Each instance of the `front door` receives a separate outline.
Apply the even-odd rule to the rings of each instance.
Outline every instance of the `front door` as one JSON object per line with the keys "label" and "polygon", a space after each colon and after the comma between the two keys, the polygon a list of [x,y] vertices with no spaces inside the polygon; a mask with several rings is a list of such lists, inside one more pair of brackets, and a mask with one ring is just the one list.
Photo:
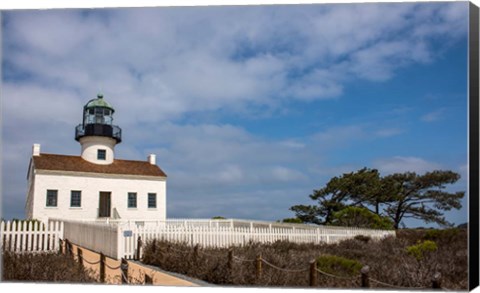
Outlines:
{"label": "front door", "polygon": [[111,193],[109,192],[100,192],[99,205],[99,217],[105,217],[109,218],[111,213]]}

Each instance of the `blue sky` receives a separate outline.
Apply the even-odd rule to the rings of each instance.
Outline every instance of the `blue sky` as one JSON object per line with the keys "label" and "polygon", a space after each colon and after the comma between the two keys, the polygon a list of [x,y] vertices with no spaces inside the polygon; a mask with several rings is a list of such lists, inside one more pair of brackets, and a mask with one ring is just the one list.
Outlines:
{"label": "blue sky", "polygon": [[[379,169],[382,175],[407,171],[422,173],[438,169],[454,170],[463,178],[448,189],[455,191],[467,191],[467,64],[468,2],[451,3],[339,4],[209,7],[52,10],[3,11],[2,178],[3,218],[22,217],[26,194],[26,173],[33,143],[40,143],[44,153],[79,155],[80,147],[73,137],[74,127],[81,122],[82,106],[99,92],[116,108],[115,121],[123,130],[123,142],[116,147],[116,158],[144,160],[149,153],[157,153],[157,163],[168,174],[167,217],[207,218],[215,216],[264,220],[276,220],[294,216],[288,209],[292,205],[313,203],[308,197],[312,190],[321,188],[330,178],[366,167]],[[467,221],[466,197],[462,210],[449,212],[446,218],[458,224]],[[424,225],[418,222],[406,222],[409,226]]]}

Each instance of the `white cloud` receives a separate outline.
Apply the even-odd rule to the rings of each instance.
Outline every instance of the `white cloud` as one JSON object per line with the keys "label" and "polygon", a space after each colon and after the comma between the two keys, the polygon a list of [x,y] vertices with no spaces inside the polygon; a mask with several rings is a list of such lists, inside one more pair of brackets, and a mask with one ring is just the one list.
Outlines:
{"label": "white cloud", "polygon": [[[435,54],[428,44],[431,38],[439,36],[455,39],[466,32],[465,5],[362,4],[357,5],[325,5],[284,7],[278,6],[130,9],[111,9],[92,11],[65,10],[37,11],[20,11],[7,13],[4,35],[6,56],[10,67],[36,79],[23,81],[28,84],[41,83],[75,90],[78,94],[88,97],[100,90],[117,100],[120,108],[127,107],[135,113],[141,112],[137,105],[150,104],[154,110],[148,110],[133,118],[148,121],[166,120],[179,117],[193,111],[205,111],[221,109],[240,109],[245,103],[274,107],[284,99],[314,100],[337,97],[342,94],[344,82],[353,78],[364,78],[370,80],[386,80],[393,76],[397,68],[416,62],[428,62]],[[406,30],[425,26],[424,33],[411,35]],[[414,17],[418,8],[423,13],[421,18]]]}
{"label": "white cloud", "polygon": [[421,118],[420,119],[425,122],[434,122],[440,120],[444,117],[445,111],[444,107],[425,114],[421,116]]}
{"label": "white cloud", "polygon": [[409,172],[415,172],[419,174],[435,170],[441,169],[442,165],[434,162],[430,162],[418,157],[410,157],[396,156],[394,157],[375,160],[373,164],[374,168],[378,169],[382,174],[387,174]]}

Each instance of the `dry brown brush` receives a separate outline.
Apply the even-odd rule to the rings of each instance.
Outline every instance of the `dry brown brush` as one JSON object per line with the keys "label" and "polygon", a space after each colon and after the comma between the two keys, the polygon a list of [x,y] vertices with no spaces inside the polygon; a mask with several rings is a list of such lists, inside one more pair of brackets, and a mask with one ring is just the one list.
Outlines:
{"label": "dry brown brush", "polygon": [[[160,267],[165,270],[179,273],[211,283],[223,285],[301,287],[309,287],[309,262],[314,259],[327,259],[318,256],[333,256],[331,261],[342,260],[331,267],[338,268],[336,272],[326,272],[339,277],[317,273],[318,287],[355,288],[360,287],[360,275],[344,275],[349,268],[342,269],[342,263],[359,263],[370,267],[371,288],[431,288],[431,280],[436,272],[441,273],[443,288],[466,290],[468,283],[468,255],[466,230],[458,229],[441,230],[442,232],[428,232],[437,230],[419,230],[409,229],[398,231],[396,238],[390,237],[377,242],[365,237],[358,237],[335,244],[298,244],[287,242],[278,242],[271,244],[251,243],[242,247],[231,247],[233,257],[229,263],[229,249],[193,247],[186,244],[155,240],[147,243],[142,262]],[[261,277],[256,275],[256,258],[260,255],[263,260]],[[425,249],[420,245],[426,241],[436,243],[433,248]],[[419,250],[415,255],[410,252],[415,249]],[[326,266],[317,265],[318,270]],[[408,248],[417,245],[421,248]],[[387,286],[376,281],[391,285]]]}
{"label": "dry brown brush", "polygon": [[57,253],[19,253],[4,251],[2,253],[3,266],[2,269],[2,281],[17,281],[54,282],[77,283],[96,283],[97,281],[85,270],[76,262],[71,258],[65,255]]}

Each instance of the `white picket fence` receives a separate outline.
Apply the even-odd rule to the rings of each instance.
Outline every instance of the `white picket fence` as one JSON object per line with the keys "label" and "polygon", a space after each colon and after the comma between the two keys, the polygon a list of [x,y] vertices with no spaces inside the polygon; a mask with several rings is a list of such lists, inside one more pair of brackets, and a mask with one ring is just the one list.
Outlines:
{"label": "white picket fence", "polygon": [[334,243],[360,235],[368,236],[374,239],[381,239],[390,236],[395,236],[395,231],[324,226],[302,225],[287,225],[279,228],[277,223],[242,221],[238,222],[227,220],[214,221],[208,220],[174,220],[158,225],[139,225],[127,224],[120,227],[123,237],[119,245],[123,250],[123,257],[130,259],[136,257],[137,243],[139,236],[144,244],[153,239],[165,240],[171,242],[184,243],[190,245],[197,245],[205,247],[219,247],[244,246],[250,242],[271,243],[278,241],[288,241],[296,243]]}
{"label": "white picket fence", "polygon": [[137,256],[138,241],[139,237],[144,244],[150,240],[155,239],[206,247],[219,247],[242,246],[251,242],[266,243],[272,243],[278,241],[288,241],[296,243],[334,243],[360,235],[368,236],[375,240],[390,236],[395,236],[395,231],[389,230],[380,230],[312,225],[240,220],[231,219],[225,220],[197,219],[175,219],[163,221],[88,221],[79,221],[52,219],[45,224],[41,223],[18,224],[14,222],[1,222],[1,245],[4,249],[18,252],[35,251],[54,251],[59,249],[59,240],[64,239],[81,246],[117,259],[124,258],[131,259]]}
{"label": "white picket fence", "polygon": [[59,240],[63,238],[63,223],[59,221],[54,221],[49,223],[18,221],[2,221],[0,224],[0,248],[7,251],[22,252],[43,252],[58,251],[60,246]]}

